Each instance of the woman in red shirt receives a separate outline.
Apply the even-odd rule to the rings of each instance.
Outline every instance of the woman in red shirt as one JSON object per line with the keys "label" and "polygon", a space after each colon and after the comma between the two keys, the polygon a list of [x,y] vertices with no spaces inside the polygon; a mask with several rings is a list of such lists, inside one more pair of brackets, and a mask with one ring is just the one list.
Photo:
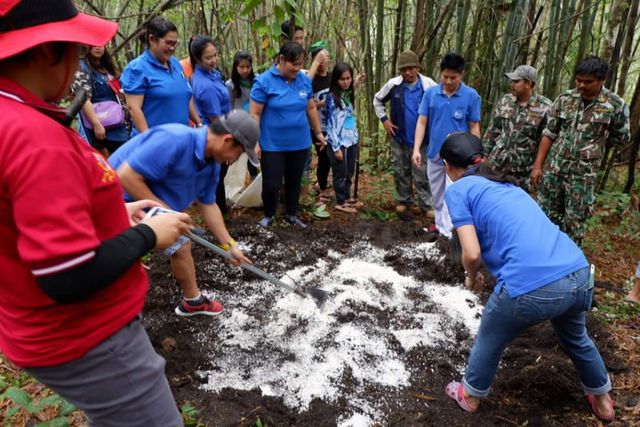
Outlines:
{"label": "woman in red shirt", "polygon": [[0,3],[0,126],[0,270],[0,349],[10,360],[85,412],[91,425],[150,425],[179,426],[182,422],[164,374],[164,360],[156,354],[142,325],[140,316],[147,288],[147,277],[139,262],[141,256],[155,247],[167,247],[191,226],[187,214],[157,216],[143,222],[144,209],[153,205],[149,200],[125,206],[117,175],[102,156],[66,126],[67,114],[52,104],[66,96],[79,63],[78,43],[99,46],[106,44],[116,31],[117,24],[79,13],[71,1],[8,0]]}

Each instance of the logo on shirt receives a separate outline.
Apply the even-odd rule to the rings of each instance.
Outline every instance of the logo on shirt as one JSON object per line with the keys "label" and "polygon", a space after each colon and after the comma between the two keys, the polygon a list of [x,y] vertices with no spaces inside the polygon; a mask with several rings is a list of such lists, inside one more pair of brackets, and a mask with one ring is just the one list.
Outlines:
{"label": "logo on shirt", "polygon": [[463,118],[464,117],[463,112],[458,110],[459,111],[455,111],[454,116],[455,119],[459,120]]}
{"label": "logo on shirt", "polygon": [[96,160],[98,165],[103,172],[103,174],[101,178],[101,182],[105,183],[114,181],[116,177],[116,173],[104,157],[100,154],[95,152],[91,154],[93,154]]}
{"label": "logo on shirt", "polygon": [[299,96],[302,98],[306,98],[307,96],[307,92],[304,90],[300,90],[299,92]]}

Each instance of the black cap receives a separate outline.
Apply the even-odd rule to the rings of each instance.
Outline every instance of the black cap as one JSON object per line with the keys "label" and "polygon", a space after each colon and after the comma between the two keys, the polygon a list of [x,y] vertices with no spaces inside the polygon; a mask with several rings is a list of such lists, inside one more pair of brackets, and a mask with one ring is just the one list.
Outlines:
{"label": "black cap", "polygon": [[452,165],[464,167],[471,165],[484,156],[484,150],[480,139],[476,136],[468,132],[456,132],[448,135],[440,150],[440,157]]}

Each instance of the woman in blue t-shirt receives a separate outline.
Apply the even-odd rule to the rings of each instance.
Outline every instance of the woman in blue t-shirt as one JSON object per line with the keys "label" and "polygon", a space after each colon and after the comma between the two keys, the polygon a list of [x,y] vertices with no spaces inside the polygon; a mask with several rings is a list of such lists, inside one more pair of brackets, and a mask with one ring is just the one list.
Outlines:
{"label": "woman in blue t-shirt", "polygon": [[262,196],[265,216],[259,223],[263,228],[271,225],[276,211],[280,187],[284,177],[285,193],[286,222],[303,228],[307,226],[297,217],[303,170],[311,143],[310,124],[322,148],[326,145],[312,92],[311,80],[300,71],[305,57],[305,49],[295,41],[283,44],[277,56],[275,64],[256,78],[251,91],[250,112],[260,122],[260,136],[258,153],[260,157],[263,180]]}
{"label": "woman in blue t-shirt", "polygon": [[187,125],[190,119],[198,126],[203,125],[193,105],[191,86],[184,75],[181,64],[174,56],[175,51],[178,44],[178,35],[176,26],[164,17],[155,17],[147,25],[145,33],[146,50],[126,66],[121,77],[121,81],[134,128],[132,135],[144,132],[151,127],[168,123],[181,123]]}
{"label": "woman in blue t-shirt", "polygon": [[[218,51],[212,38],[205,36],[198,36],[192,38],[189,44],[189,57],[194,71],[191,78],[193,93],[196,109],[201,121],[207,125],[217,120],[228,113],[231,109],[229,93],[220,73],[217,69],[218,59]],[[216,195],[217,204],[223,214],[227,213],[226,194],[224,183],[229,164],[221,164],[220,175]]]}
{"label": "woman in blue t-shirt", "polygon": [[109,101],[123,104],[125,99],[121,99],[121,87],[118,79],[120,75],[111,56],[104,46],[90,47],[85,59],[80,62],[82,70],[89,76],[92,93],[91,97],[82,108],[82,121],[91,124],[91,128],[84,126],[84,131],[91,145],[98,150],[106,150],[106,155],[110,155],[121,145],[129,139],[129,132],[124,121],[121,125],[105,129],[95,112],[93,104],[100,102]]}
{"label": "woman in blue t-shirt", "polygon": [[580,249],[571,239],[549,220],[532,198],[517,185],[515,178],[497,173],[484,163],[484,155],[480,139],[469,133],[449,134],[440,151],[446,173],[454,183],[446,189],[445,199],[462,248],[462,264],[466,271],[465,286],[477,291],[483,288],[484,279],[479,269],[482,262],[496,279],[496,286],[485,307],[478,333],[461,383],[452,381],[445,390],[466,411],[475,412],[479,404],[479,397],[487,397],[502,354],[507,345],[527,328],[545,321],[550,321],[564,349],[571,357],[594,415],[605,423],[614,419],[613,403],[609,395],[611,383],[601,356],[586,331],[585,314],[592,302],[592,283],[588,262]]}

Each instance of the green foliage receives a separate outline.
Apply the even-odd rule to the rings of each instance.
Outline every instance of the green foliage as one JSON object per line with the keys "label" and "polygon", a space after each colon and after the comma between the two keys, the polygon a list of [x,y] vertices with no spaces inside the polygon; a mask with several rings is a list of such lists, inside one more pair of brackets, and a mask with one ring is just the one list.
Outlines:
{"label": "green foliage", "polygon": [[597,230],[606,223],[610,224],[617,223],[614,228],[615,233],[619,235],[630,236],[636,239],[640,236],[640,214],[637,210],[633,208],[630,195],[619,191],[606,191],[597,195],[596,202],[596,207],[593,215],[588,219],[586,224],[587,230]]}
{"label": "green foliage", "polygon": [[610,323],[614,321],[621,321],[623,322],[640,317],[640,304],[635,303],[623,300],[619,300],[611,304],[601,304],[592,310],[597,313],[599,318],[606,323]]}
{"label": "green foliage", "polygon": [[[305,26],[304,18],[300,15],[296,13],[298,7],[297,0],[279,0],[271,9],[271,13],[267,16],[262,16],[252,21],[250,20],[251,29],[256,32],[261,39],[261,46],[269,60],[266,64],[255,64],[254,67],[257,71],[264,71],[271,63],[270,59],[275,56],[280,42],[281,32],[281,23],[292,16],[295,18],[297,25]],[[245,6],[240,13],[241,16],[248,16],[255,12],[259,5],[266,3],[263,0],[244,0]],[[268,16],[274,19],[268,21]]]}
{"label": "green foliage", "polygon": [[198,417],[200,411],[190,404],[191,403],[186,402],[180,408],[183,419],[184,425],[187,427],[207,427]]}
{"label": "green foliage", "polygon": [[387,210],[365,207],[361,212],[367,217],[383,221],[387,221],[395,219],[396,217],[395,213]]}
{"label": "green foliage", "polygon": [[586,220],[586,229],[588,232],[588,238],[584,243],[584,248],[589,252],[599,251],[604,250],[612,253],[615,249],[612,237],[623,238],[632,241],[640,242],[640,212],[634,208],[630,195],[619,191],[605,191],[597,195],[594,212],[592,216]]}
{"label": "green foliage", "polygon": [[263,421],[259,418],[261,417],[256,417],[256,420],[255,427],[268,427],[268,424],[261,422]]}
{"label": "green foliage", "polygon": [[6,388],[0,396],[0,401],[6,399],[12,402],[8,407],[4,414],[4,418],[8,420],[18,413],[21,409],[25,409],[31,416],[36,416],[47,408],[59,408],[59,416],[53,419],[37,424],[37,427],[58,427],[69,426],[68,415],[77,409],[57,394],[53,394],[37,401],[32,400],[28,393],[19,387],[19,385],[27,385],[31,380],[25,375],[18,378],[14,383],[18,384],[6,387],[8,384],[2,379],[0,386]]}

